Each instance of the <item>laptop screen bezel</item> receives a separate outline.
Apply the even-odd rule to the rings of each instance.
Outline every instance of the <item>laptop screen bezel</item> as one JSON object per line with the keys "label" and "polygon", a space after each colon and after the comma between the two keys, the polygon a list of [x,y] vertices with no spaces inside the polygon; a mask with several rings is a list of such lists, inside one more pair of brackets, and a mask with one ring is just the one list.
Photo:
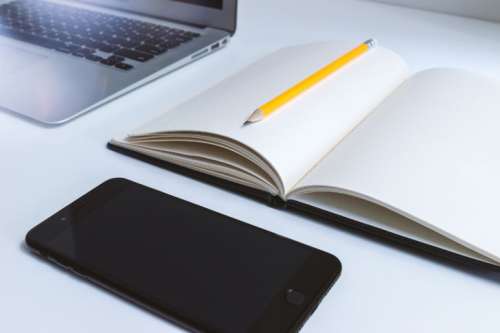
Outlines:
{"label": "laptop screen bezel", "polygon": [[202,27],[210,27],[227,31],[234,35],[236,29],[237,0],[222,0],[223,4],[222,9],[218,9],[200,5],[196,5],[170,0],[75,0],[78,2],[107,7],[150,16],[184,23]]}

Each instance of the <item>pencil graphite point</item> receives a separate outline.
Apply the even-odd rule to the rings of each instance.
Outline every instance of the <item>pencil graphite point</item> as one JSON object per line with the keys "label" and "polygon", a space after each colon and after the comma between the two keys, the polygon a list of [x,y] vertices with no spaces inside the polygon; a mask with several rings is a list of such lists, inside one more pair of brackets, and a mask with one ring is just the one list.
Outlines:
{"label": "pencil graphite point", "polygon": [[256,109],[245,122],[243,125],[245,126],[263,120],[264,117],[262,112],[260,109]]}

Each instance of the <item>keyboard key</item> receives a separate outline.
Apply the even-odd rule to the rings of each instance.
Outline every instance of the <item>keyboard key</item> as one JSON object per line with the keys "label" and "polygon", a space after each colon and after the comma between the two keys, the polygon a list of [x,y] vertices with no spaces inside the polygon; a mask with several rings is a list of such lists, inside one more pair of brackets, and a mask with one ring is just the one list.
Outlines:
{"label": "keyboard key", "polygon": [[136,50],[150,54],[155,55],[159,55],[165,53],[167,49],[166,48],[162,48],[151,45],[141,45],[141,46],[136,49]]}
{"label": "keyboard key", "polygon": [[89,54],[85,56],[85,58],[91,61],[96,62],[100,62],[105,59],[101,57],[93,54]]}
{"label": "keyboard key", "polygon": [[95,51],[95,50],[83,47],[74,46],[73,45],[71,54],[72,54],[78,57],[86,57],[87,55],[91,55],[96,52]]}
{"label": "keyboard key", "polygon": [[166,42],[162,42],[157,45],[157,47],[165,49],[173,49],[181,45],[181,44],[177,42],[169,41],[167,40]]}
{"label": "keyboard key", "polygon": [[107,44],[99,42],[90,42],[92,43],[88,43],[89,48],[90,47],[93,47],[103,52],[108,53],[112,53],[119,48],[118,46],[114,46]]}
{"label": "keyboard key", "polygon": [[127,49],[121,49],[117,51],[114,54],[120,56],[137,61],[142,62],[148,61],[149,60],[153,58],[154,56],[150,54],[138,51]]}
{"label": "keyboard key", "polygon": [[113,55],[107,58],[109,59],[107,60],[111,61],[115,63],[120,63],[124,61],[125,59],[126,58],[119,56]]}
{"label": "keyboard key", "polygon": [[123,57],[120,57],[112,55],[112,56],[109,57],[105,59],[101,60],[101,63],[105,65],[112,66],[125,60]]}
{"label": "keyboard key", "polygon": [[108,59],[104,59],[100,61],[101,64],[109,66],[113,66],[117,63]]}
{"label": "keyboard key", "polygon": [[115,67],[120,69],[128,71],[129,70],[133,69],[133,66],[125,63],[117,63],[116,65],[115,63]]}

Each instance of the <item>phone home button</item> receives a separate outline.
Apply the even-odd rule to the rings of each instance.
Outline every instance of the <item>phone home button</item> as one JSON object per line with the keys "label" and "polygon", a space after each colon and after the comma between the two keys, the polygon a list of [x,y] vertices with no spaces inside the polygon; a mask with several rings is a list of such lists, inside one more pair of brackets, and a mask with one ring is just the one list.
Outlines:
{"label": "phone home button", "polygon": [[286,293],[286,299],[288,303],[292,304],[297,306],[302,305],[305,299],[305,296],[301,293],[293,289],[288,289]]}

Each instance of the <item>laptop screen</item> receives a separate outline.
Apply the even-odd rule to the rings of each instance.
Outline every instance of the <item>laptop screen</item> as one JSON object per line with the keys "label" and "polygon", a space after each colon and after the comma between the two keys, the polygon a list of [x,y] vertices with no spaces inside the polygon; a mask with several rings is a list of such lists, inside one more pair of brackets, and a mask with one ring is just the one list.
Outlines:
{"label": "laptop screen", "polygon": [[180,2],[197,5],[209,7],[218,9],[222,9],[223,1],[221,0],[176,0],[174,1]]}
{"label": "laptop screen", "polygon": [[236,14],[237,0],[139,0],[75,0],[77,1],[89,3],[96,5],[114,8],[140,14],[144,14],[160,18],[168,19],[184,23],[221,29],[234,33],[236,29]]}

